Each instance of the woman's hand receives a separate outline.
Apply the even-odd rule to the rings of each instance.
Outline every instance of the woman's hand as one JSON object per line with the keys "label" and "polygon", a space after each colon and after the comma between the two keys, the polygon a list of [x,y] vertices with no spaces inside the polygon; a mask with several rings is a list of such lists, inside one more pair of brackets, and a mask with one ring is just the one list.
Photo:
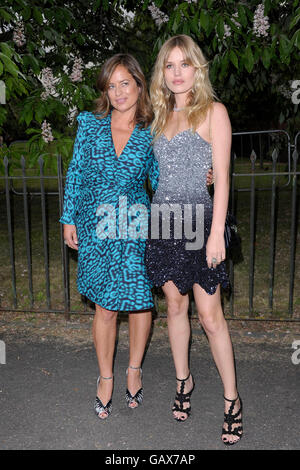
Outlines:
{"label": "woman's hand", "polygon": [[223,233],[211,233],[208,238],[206,246],[206,256],[207,264],[209,268],[216,268],[218,264],[225,260],[226,255],[224,235],[224,231]]}
{"label": "woman's hand", "polygon": [[213,169],[211,169],[213,168],[209,169],[207,174],[206,177],[206,182],[207,186],[213,185],[214,181]]}
{"label": "woman's hand", "polygon": [[66,245],[73,249],[78,250],[78,242],[76,230],[76,226],[74,225],[68,224],[64,224],[64,241]]}

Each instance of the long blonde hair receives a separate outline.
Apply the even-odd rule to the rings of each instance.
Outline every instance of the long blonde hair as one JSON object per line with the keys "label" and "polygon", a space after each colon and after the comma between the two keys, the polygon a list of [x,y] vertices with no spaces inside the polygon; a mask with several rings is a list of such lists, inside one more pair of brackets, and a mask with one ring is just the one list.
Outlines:
{"label": "long blonde hair", "polygon": [[188,121],[191,126],[193,131],[195,132],[200,123],[204,121],[211,103],[217,99],[210,81],[208,63],[203,54],[199,46],[188,35],[177,35],[169,39],[164,43],[159,52],[155,63],[150,88],[150,96],[152,103],[154,114],[154,119],[151,127],[151,131],[155,138],[159,137],[163,132],[167,124],[169,116],[173,109],[175,104],[174,93],[167,88],[164,78],[164,72],[167,60],[171,52],[175,47],[179,47],[183,52],[186,62],[195,67],[195,78],[193,87],[188,96],[187,106],[185,108]]}

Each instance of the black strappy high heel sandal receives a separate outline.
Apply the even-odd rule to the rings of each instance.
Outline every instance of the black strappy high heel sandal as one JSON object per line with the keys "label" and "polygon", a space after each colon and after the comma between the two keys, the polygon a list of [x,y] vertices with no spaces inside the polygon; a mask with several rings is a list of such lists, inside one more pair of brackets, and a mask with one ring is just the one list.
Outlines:
{"label": "black strappy high heel sandal", "polygon": [[[94,408],[95,412],[99,419],[106,420],[112,411],[112,398],[108,401],[106,405],[103,405],[103,404],[99,397],[96,394],[96,398],[94,404]],[[99,385],[100,379],[108,380],[112,380],[114,376],[110,377],[107,377],[99,376],[97,380],[97,391]],[[103,413],[106,413],[106,416],[99,416]]]}
{"label": "black strappy high heel sandal", "polygon": [[[228,399],[224,396],[222,397],[227,401],[232,403],[228,411],[228,413],[224,413],[224,422],[223,426],[222,431],[222,435],[233,435],[238,437],[239,439],[235,441],[229,442],[231,441],[224,441],[222,437],[222,442],[226,445],[233,445],[240,441],[243,435],[242,416],[241,417],[242,411],[242,401],[238,394],[236,399],[232,400]],[[233,414],[235,404],[238,398],[240,402],[240,406],[237,412]],[[224,428],[225,423],[227,425],[227,429]],[[233,425],[237,425],[233,429]]]}
{"label": "black strappy high heel sandal", "polygon": [[[143,387],[141,387],[136,393],[134,396],[132,395],[128,389],[128,387],[126,390],[125,397],[127,405],[129,408],[134,409],[141,405],[143,400]],[[141,378],[142,376],[142,371],[141,367],[137,367],[129,366],[126,371],[126,377],[128,374],[128,368],[136,370],[140,370]],[[134,402],[137,406],[131,406]]]}
{"label": "black strappy high heel sandal", "polygon": [[[187,420],[187,419],[190,415],[191,411],[190,399],[195,386],[195,384],[193,376],[192,377],[192,381],[193,385],[191,390],[187,393],[183,393],[184,391],[185,383],[189,378],[191,375],[191,371],[186,379],[179,379],[177,378],[175,379],[181,382],[180,392],[176,392],[175,400],[172,409],[173,413],[175,411],[186,414],[188,416],[184,419],[179,418],[175,416],[174,415],[174,419],[179,422],[183,422]],[[189,403],[189,407],[183,408],[184,403]],[[175,402],[178,401],[179,405]]]}

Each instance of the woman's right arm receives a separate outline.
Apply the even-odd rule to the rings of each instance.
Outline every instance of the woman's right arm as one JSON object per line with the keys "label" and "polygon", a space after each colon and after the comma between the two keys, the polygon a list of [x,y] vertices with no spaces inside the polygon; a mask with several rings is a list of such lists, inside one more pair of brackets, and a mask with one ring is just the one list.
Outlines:
{"label": "woman's right arm", "polygon": [[80,195],[82,183],[82,166],[84,154],[86,137],[85,119],[82,112],[77,118],[79,124],[74,145],[73,156],[68,168],[66,179],[64,198],[63,213],[59,221],[64,225],[64,238],[67,244],[72,248],[77,249],[76,222],[76,211],[78,199]]}

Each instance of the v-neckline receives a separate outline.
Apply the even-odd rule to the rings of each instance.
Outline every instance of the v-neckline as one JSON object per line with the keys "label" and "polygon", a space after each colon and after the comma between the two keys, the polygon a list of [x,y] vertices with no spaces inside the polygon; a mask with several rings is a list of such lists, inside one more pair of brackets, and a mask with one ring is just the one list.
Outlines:
{"label": "v-neckline", "polygon": [[109,117],[109,128],[112,146],[116,160],[119,160],[120,158],[124,153],[135,132],[137,126],[134,127],[126,143],[119,156],[117,155],[115,146],[113,138],[111,124],[112,112],[110,112]]}

